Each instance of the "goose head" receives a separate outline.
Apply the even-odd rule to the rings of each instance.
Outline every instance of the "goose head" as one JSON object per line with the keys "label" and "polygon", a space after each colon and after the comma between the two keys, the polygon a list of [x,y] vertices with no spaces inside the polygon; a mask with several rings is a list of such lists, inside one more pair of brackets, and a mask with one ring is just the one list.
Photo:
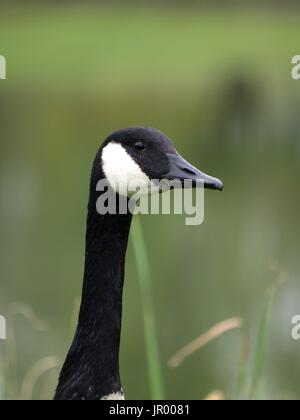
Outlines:
{"label": "goose head", "polygon": [[[150,191],[150,186],[152,186],[151,191],[155,191],[155,182],[165,180],[172,183],[176,181],[175,187],[179,185],[184,188],[185,184],[194,187],[200,184],[208,189],[223,190],[223,185],[221,181],[204,173],[185,160],[177,151],[169,138],[163,133],[153,128],[137,127],[132,127],[114,132],[108,137],[100,150],[102,169],[105,177],[114,190],[122,195],[131,195],[128,191],[128,186],[138,186],[141,191]],[[187,184],[183,181],[191,181]]]}

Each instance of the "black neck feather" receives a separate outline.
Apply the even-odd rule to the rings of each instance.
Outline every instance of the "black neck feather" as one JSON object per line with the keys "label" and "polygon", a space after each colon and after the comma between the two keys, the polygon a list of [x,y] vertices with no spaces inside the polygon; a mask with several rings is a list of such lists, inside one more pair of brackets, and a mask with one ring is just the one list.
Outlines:
{"label": "black neck feather", "polygon": [[125,256],[127,247],[129,232],[132,218],[130,214],[126,215],[98,215],[96,208],[96,202],[99,196],[96,192],[96,184],[103,175],[97,158],[94,165],[91,182],[87,221],[85,267],[82,300],[77,330],[74,340],[61,373],[55,399],[59,400],[82,399],[100,399],[104,396],[121,390],[121,385],[119,371],[119,355],[122,309],[122,295],[124,279]]}

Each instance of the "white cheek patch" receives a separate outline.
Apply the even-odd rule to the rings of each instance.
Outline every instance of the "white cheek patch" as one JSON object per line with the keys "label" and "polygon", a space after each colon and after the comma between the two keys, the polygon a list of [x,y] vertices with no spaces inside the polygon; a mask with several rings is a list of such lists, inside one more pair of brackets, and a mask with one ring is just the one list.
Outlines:
{"label": "white cheek patch", "polygon": [[148,190],[151,185],[151,179],[143,172],[139,166],[128,153],[122,145],[113,142],[105,146],[102,152],[102,162],[104,174],[109,183],[115,191],[122,195],[129,196],[130,192],[134,193],[138,187],[141,190]]}

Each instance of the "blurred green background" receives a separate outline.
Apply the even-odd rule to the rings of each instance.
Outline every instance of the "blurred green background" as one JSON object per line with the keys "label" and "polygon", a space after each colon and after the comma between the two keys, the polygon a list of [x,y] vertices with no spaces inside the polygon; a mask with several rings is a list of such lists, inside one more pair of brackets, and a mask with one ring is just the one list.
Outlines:
{"label": "blurred green background", "polygon": [[[180,348],[219,321],[235,316],[245,319],[250,340],[250,362],[253,355],[258,327],[265,304],[267,289],[283,276],[287,281],[277,292],[268,329],[268,344],[260,398],[300,398],[300,343],[291,339],[291,316],[300,313],[299,211],[300,141],[300,83],[291,79],[291,58],[300,52],[300,10],[287,1],[285,7],[277,7],[277,2],[223,2],[175,2],[151,1],[119,2],[85,2],[84,6],[72,0],[66,2],[2,3],[0,13],[0,53],[7,59],[7,81],[0,81],[0,262],[1,266],[0,313],[8,318],[9,334],[7,341],[0,341],[0,398],[52,398],[60,368],[47,369],[55,360],[46,359],[45,370],[36,362],[54,355],[62,364],[73,335],[82,281],[86,208],[91,164],[98,146],[111,131],[130,125],[154,126],[167,133],[184,156],[205,171],[224,180],[225,188],[222,194],[206,192],[205,223],[198,227],[185,227],[183,216],[143,216],[142,221],[151,268],[160,353],[167,397],[171,399],[201,399],[215,389],[223,390],[227,398],[234,398],[238,379],[241,334],[237,331],[226,334],[189,358],[177,370],[169,370],[167,360]],[[128,250],[121,358],[123,383],[128,399],[150,399],[145,356],[141,299],[131,244]],[[30,312],[29,308],[46,324],[42,326]]]}

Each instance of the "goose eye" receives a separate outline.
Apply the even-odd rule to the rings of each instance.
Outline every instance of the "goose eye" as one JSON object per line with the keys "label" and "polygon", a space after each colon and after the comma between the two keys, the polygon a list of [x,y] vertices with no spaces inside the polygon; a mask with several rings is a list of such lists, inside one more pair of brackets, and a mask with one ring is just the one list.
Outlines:
{"label": "goose eye", "polygon": [[145,150],[144,149],[145,147],[143,142],[139,141],[137,141],[134,145],[135,149],[139,151]]}

